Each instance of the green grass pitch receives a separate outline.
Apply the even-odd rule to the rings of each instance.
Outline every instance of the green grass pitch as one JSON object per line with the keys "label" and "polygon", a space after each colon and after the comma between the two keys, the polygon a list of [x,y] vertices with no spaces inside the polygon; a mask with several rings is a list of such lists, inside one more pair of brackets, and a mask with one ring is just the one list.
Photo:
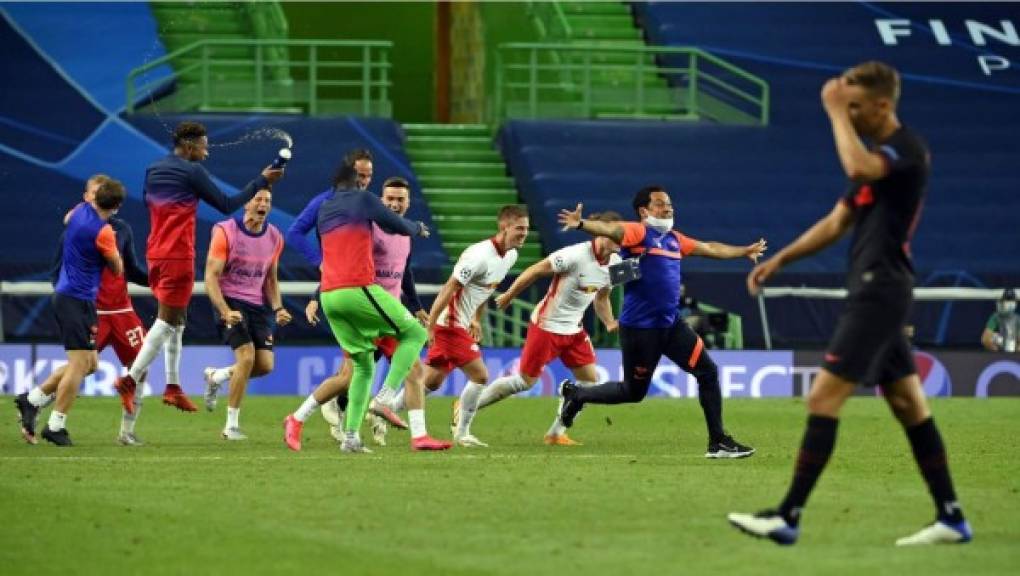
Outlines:
{"label": "green grass pitch", "polygon": [[[836,452],[806,509],[799,544],[789,549],[741,535],[724,521],[728,511],[752,511],[778,503],[786,487],[805,418],[800,399],[726,401],[726,425],[738,440],[754,445],[759,452],[747,460],[707,461],[703,419],[696,400],[649,400],[639,405],[587,408],[572,432],[585,446],[553,449],[540,443],[556,406],[553,399],[512,399],[481,412],[472,430],[493,448],[432,453],[410,453],[405,432],[390,432],[390,445],[370,455],[340,455],[318,414],[305,427],[305,450],[292,454],[282,444],[280,420],[300,402],[297,398],[252,397],[246,400],[240,423],[251,440],[230,444],[219,438],[224,412],[180,414],[148,398],[136,431],[148,445],[129,449],[113,443],[120,411],[114,399],[80,398],[68,421],[76,447],[69,449],[21,443],[10,397],[4,397],[7,424],[0,439],[0,574],[486,574],[500,575],[639,574],[920,574],[1016,574],[1020,563],[1020,463],[1014,437],[1020,427],[1020,400],[939,399],[932,406],[946,442],[959,495],[976,534],[970,545],[898,550],[891,543],[932,520],[933,510],[903,434],[879,399],[854,398],[843,413]],[[430,399],[430,430],[448,438],[449,398]]]}

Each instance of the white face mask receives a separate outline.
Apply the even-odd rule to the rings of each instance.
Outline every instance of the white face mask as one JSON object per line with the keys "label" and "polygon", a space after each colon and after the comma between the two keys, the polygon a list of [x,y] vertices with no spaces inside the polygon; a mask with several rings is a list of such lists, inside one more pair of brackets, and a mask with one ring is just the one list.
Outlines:
{"label": "white face mask", "polygon": [[649,216],[645,218],[645,223],[660,233],[664,233],[672,229],[673,225],[673,219],[671,218],[662,219]]}

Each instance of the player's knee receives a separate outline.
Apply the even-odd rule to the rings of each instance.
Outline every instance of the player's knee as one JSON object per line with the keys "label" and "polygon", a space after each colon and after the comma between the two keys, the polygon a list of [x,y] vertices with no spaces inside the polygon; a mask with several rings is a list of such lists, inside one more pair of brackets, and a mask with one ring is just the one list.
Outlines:
{"label": "player's knee", "polygon": [[401,333],[400,341],[410,341],[424,345],[424,344],[428,339],[428,334],[425,328],[416,322],[407,329]]}
{"label": "player's knee", "polygon": [[258,356],[256,359],[252,368],[251,376],[256,377],[267,375],[272,372],[275,366],[275,362],[273,356]]}
{"label": "player's knee", "polygon": [[696,379],[700,384],[717,383],[718,381],[718,368],[714,361],[704,355],[699,361],[695,368],[694,373]]}
{"label": "player's knee", "polygon": [[235,349],[235,369],[239,370],[243,373],[249,374],[252,372],[254,365],[254,348],[249,344]]}

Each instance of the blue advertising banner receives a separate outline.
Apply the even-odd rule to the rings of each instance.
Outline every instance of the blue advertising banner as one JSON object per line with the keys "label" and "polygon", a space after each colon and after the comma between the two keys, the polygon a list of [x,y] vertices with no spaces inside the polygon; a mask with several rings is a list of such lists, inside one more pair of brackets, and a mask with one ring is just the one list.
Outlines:
{"label": "blue advertising banner", "polygon": [[[790,397],[803,395],[820,368],[821,352],[711,350],[710,354],[718,366],[720,385],[724,398]],[[975,352],[915,352],[915,359],[927,396],[1020,396],[1020,356]],[[258,395],[307,395],[326,377],[338,371],[343,359],[335,347],[315,346],[304,347],[282,346],[275,349],[275,370],[271,375],[251,380],[247,393]],[[58,345],[0,344],[0,394],[16,394],[29,390],[66,362],[65,351]],[[201,395],[204,390],[203,370],[207,367],[224,367],[233,363],[232,351],[225,346],[194,346],[185,346],[181,369],[182,386],[189,395]],[[649,396],[684,398],[696,398],[698,387],[695,378],[664,357],[653,375]],[[115,378],[126,372],[110,349],[101,352],[98,370],[82,383],[80,394],[87,396],[112,396]],[[520,349],[486,349],[483,356],[491,379],[517,372]],[[573,375],[558,360],[548,366],[533,389],[520,394],[524,396],[554,396],[560,381]],[[623,370],[620,350],[597,350],[599,382],[623,379]],[[153,365],[144,394],[161,393],[165,384],[162,355]],[[460,371],[454,371],[437,393],[441,395],[459,395],[467,380]],[[387,362],[383,359],[376,369],[375,388],[379,386],[386,374]],[[875,394],[872,388],[861,388],[861,394]]]}

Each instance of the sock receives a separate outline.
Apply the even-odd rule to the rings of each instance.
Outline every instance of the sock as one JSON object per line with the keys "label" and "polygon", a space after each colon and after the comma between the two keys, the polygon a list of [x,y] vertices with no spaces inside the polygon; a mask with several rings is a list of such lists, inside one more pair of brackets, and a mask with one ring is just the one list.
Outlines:
{"label": "sock", "polygon": [[298,409],[298,410],[293,413],[295,419],[301,422],[305,422],[308,418],[320,405],[318,401],[316,401],[313,394],[309,394]]}
{"label": "sock", "polygon": [[409,424],[412,438],[419,438],[427,435],[427,431],[425,423],[424,411],[421,409],[417,409],[408,411]]}
{"label": "sock", "polygon": [[228,383],[233,373],[233,365],[228,367],[216,369],[213,373],[212,376],[213,381],[220,385]]}
{"label": "sock", "polygon": [[227,407],[227,417],[226,428],[239,428],[239,418],[240,408]]}
{"label": "sock", "polygon": [[161,319],[157,319],[152,326],[144,338],[142,346],[128,373],[136,382],[142,381],[142,377],[154,360],[168,338],[174,334],[174,328],[169,324]]}
{"label": "sock", "polygon": [[528,389],[528,385],[518,373],[510,376],[505,376],[498,378],[489,385],[484,388],[479,398],[478,405],[479,410],[487,406],[502,400],[514,394]]}
{"label": "sock", "polygon": [[[405,397],[405,389],[407,388],[402,388],[396,395],[393,400],[392,405],[392,409],[396,412],[402,412],[406,410]],[[429,391],[425,388],[424,391],[426,393]]]}
{"label": "sock", "polygon": [[[554,436],[565,435],[568,429],[562,423],[558,415],[547,432],[547,435]],[[596,382],[578,380],[576,383],[580,388],[589,388],[597,385]],[[579,412],[575,417],[575,422],[580,416],[583,412]]]}
{"label": "sock", "polygon": [[839,419],[816,415],[810,415],[799,452],[792,482],[787,494],[780,506],[779,511],[790,526],[797,526],[801,511],[817,480],[823,471],[834,449]]}
{"label": "sock", "polygon": [[[372,382],[374,374],[375,365],[373,356],[370,351],[351,354],[351,360],[354,364],[351,382],[348,392],[349,401],[344,426],[345,431],[349,432],[353,431],[356,433],[362,425],[367,409]],[[389,374],[393,374],[392,367]]]}
{"label": "sock", "polygon": [[457,426],[457,436],[470,435],[470,425],[477,411],[479,399],[483,389],[483,385],[469,381],[462,392],[460,399],[460,419]]}
{"label": "sock", "polygon": [[50,415],[48,422],[48,426],[50,430],[55,432],[65,428],[66,420],[66,414],[53,410]]}
{"label": "sock", "polygon": [[921,423],[905,429],[916,461],[927,485],[936,507],[938,520],[948,523],[961,523],[964,518],[957,500],[949,470],[946,452],[939,432],[932,418],[930,417]]}
{"label": "sock", "polygon": [[391,406],[392,401],[397,394],[391,389],[383,385],[375,397],[376,401],[386,406]]}
{"label": "sock", "polygon": [[[699,391],[698,395],[699,403],[702,408],[710,441],[718,441],[726,436],[722,422],[722,396],[718,378],[718,372],[713,362],[708,368],[697,368],[695,374],[697,378]],[[706,355],[699,363],[709,363]]]}
{"label": "sock", "polygon": [[173,329],[173,333],[168,337],[164,344],[165,370],[167,384],[180,384],[180,379],[179,375],[184,326],[178,326]]}
{"label": "sock", "polygon": [[42,392],[41,387],[36,387],[31,389],[27,396],[27,399],[29,403],[37,408],[42,408],[46,406],[54,400],[56,395],[55,393],[48,395]]}
{"label": "sock", "polygon": [[[121,434],[133,434],[135,427],[136,421],[141,409],[141,394],[140,390],[133,401],[134,413],[132,414],[122,409],[122,417],[120,431]],[[143,384],[139,384],[139,388],[141,388]]]}
{"label": "sock", "polygon": [[567,429],[562,423],[558,415],[547,432],[547,435],[553,436],[557,436],[562,435],[566,433]]}
{"label": "sock", "polygon": [[630,387],[626,382],[620,381],[608,381],[601,384],[587,387],[579,387],[578,393],[574,398],[583,403],[606,404],[616,404],[640,401],[644,395],[638,395],[630,393]]}

